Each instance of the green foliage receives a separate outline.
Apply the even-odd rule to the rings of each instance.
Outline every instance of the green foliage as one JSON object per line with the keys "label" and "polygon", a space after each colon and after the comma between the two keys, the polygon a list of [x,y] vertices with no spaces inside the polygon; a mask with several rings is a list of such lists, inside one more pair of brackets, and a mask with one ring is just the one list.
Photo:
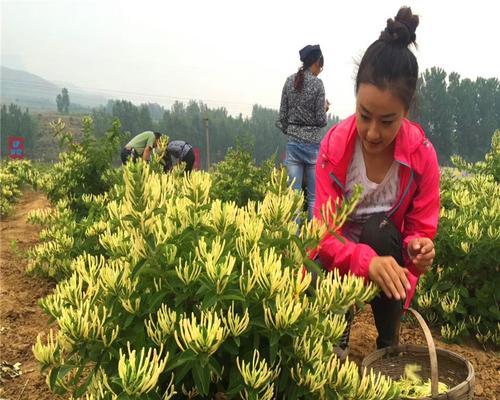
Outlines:
{"label": "green foliage", "polygon": [[28,251],[29,260],[27,273],[54,278],[59,281],[68,278],[73,273],[72,260],[82,254],[101,254],[103,249],[98,240],[99,235],[106,226],[101,220],[106,209],[105,207],[113,191],[100,195],[83,195],[82,200],[87,211],[85,215],[79,217],[66,200],[60,200],[50,208],[34,210],[28,215],[28,222],[38,225],[42,228],[39,235],[39,242]]}
{"label": "green foliage", "polygon": [[271,173],[274,168],[275,162],[274,156],[267,160],[260,167],[256,165],[252,157],[251,153],[238,146],[236,149],[229,149],[224,160],[214,165],[211,170],[213,182],[211,193],[212,197],[224,201],[233,201],[239,206],[243,206],[247,204],[249,200],[254,201],[262,201],[265,195]]}
{"label": "green foliage", "polygon": [[67,88],[63,88],[61,92],[61,94],[56,95],[56,103],[58,112],[68,114],[69,110],[70,102],[68,90]]}
{"label": "green foliage", "polygon": [[[438,233],[435,240],[436,250],[435,262],[437,266],[422,277],[419,288],[418,306],[430,322],[439,323],[442,327],[441,331],[445,339],[455,341],[468,334],[482,338],[489,337],[493,343],[493,338],[498,337],[500,315],[498,291],[500,284],[500,246],[500,183],[489,172],[496,173],[500,157],[498,149],[499,132],[494,135],[492,149],[485,161],[474,165],[466,164],[467,172],[461,172],[456,169],[447,169],[442,172],[441,197],[442,206]],[[465,165],[461,161],[457,166]]]}
{"label": "green foliage", "polygon": [[118,153],[120,137],[120,124],[116,119],[105,135],[97,140],[93,134],[93,121],[89,116],[82,119],[84,136],[80,143],[76,143],[73,138],[72,133],[66,130],[64,122],[60,119],[51,124],[55,135],[60,140],[60,146],[67,150],[59,154],[59,160],[48,173],[41,175],[38,185],[44,191],[51,202],[56,203],[63,199],[79,216],[84,214],[88,211],[81,197],[85,194],[97,195],[107,192],[119,178],[116,171],[111,169],[113,159]]}
{"label": "green foliage", "polygon": [[458,154],[467,161],[477,161],[482,159],[487,151],[491,140],[491,133],[500,126],[500,81],[496,78],[487,79],[479,77],[474,81],[466,78],[462,78],[455,72],[448,74],[441,68],[434,67],[425,71],[421,76],[418,83],[415,105],[412,110],[412,118],[419,122],[437,150],[438,158],[441,165],[448,164],[451,154]]}
{"label": "green foliage", "polygon": [[125,132],[130,132],[131,136],[136,135],[144,131],[153,129],[153,124],[149,109],[146,105],[136,106],[129,101],[123,100],[116,101],[110,101],[109,105],[111,108],[111,115],[115,118],[119,119],[122,127]]}
{"label": "green foliage", "polygon": [[[295,220],[303,205],[303,198],[288,187],[286,173],[273,172],[269,191],[261,202],[250,202],[245,207],[211,198],[212,176],[201,171],[182,176],[179,171],[167,174],[153,172],[148,164],[139,161],[124,167],[123,187],[116,189],[116,198],[108,202],[99,221],[94,223],[102,249],[99,255],[82,254],[70,264],[71,276],[58,284],[54,292],[41,301],[42,308],[57,322],[58,332],[49,331],[46,341],[39,337],[32,350],[46,372],[48,385],[56,393],[95,399],[171,399],[176,393],[210,399],[223,392],[228,398],[271,399],[277,396],[289,399],[392,399],[397,397],[397,390],[389,379],[371,374],[361,378],[354,362],[340,363],[333,351],[346,326],[343,315],[351,305],[368,301],[377,293],[375,288],[352,276],[320,278],[315,287],[311,286],[311,275],[302,270],[303,263],[309,264],[307,249],[315,247],[327,229],[315,219],[299,228]],[[352,203],[346,202],[338,211],[335,221],[344,222]]]}
{"label": "green foliage", "polygon": [[27,156],[31,156],[33,152],[35,138],[38,131],[38,126],[35,118],[31,116],[28,109],[23,112],[21,108],[15,104],[1,106],[0,125],[1,149],[2,157],[6,157],[8,148],[8,136],[19,136],[25,138],[25,151]]}
{"label": "green foliage", "polygon": [[500,183],[500,130],[496,130],[492,136],[491,147],[490,151],[485,156],[484,160],[473,163],[469,163],[459,156],[452,157],[452,163],[460,170],[473,174],[478,173],[493,176],[496,182]]}
{"label": "green foliage", "polygon": [[4,162],[0,166],[0,186],[1,190],[0,205],[0,216],[5,216],[11,211],[12,205],[19,197],[21,194],[20,186],[24,183],[30,183],[35,179],[34,177],[36,173],[33,169],[31,162],[24,160],[11,160]]}

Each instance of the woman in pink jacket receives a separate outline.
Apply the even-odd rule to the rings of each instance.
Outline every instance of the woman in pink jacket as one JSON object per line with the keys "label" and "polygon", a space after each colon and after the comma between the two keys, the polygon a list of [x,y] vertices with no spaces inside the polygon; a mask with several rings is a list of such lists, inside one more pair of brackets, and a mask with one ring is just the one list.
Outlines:
{"label": "woman in pink jacket", "polygon": [[[343,274],[348,272],[376,283],[381,289],[381,294],[371,303],[378,332],[377,347],[382,348],[394,344],[403,303],[407,306],[413,295],[419,276],[431,267],[435,253],[433,241],[437,228],[440,204],[439,195],[439,170],[435,150],[420,127],[406,118],[415,93],[418,76],[417,59],[407,46],[415,43],[415,31],[419,21],[418,16],[413,15],[410,8],[402,7],[394,19],[389,19],[379,38],[368,47],[359,65],[356,82],[356,113],[328,131],[321,143],[316,170],[316,193],[315,216],[321,219],[321,210],[327,201],[337,201],[350,196],[355,185],[361,185],[363,190],[360,201],[339,235],[343,236],[343,241],[330,235],[323,239],[317,250],[320,264],[329,271],[337,267]],[[347,346],[349,328],[341,345],[342,349]]]}

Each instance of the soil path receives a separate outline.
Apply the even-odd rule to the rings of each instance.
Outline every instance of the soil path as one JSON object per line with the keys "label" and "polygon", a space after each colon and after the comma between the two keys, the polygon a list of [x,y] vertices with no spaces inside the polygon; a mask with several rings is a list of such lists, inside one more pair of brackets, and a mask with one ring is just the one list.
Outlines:
{"label": "soil path", "polygon": [[50,206],[43,194],[26,190],[10,216],[0,221],[0,362],[12,364],[21,363],[21,375],[13,378],[6,378],[0,384],[0,400],[41,400],[58,398],[49,391],[44,378],[39,371],[39,367],[32,353],[31,348],[39,332],[47,332],[49,324],[48,318],[37,304],[37,300],[49,293],[54,286],[53,282],[39,278],[27,276],[25,270],[27,262],[26,257],[27,250],[37,242],[39,227],[27,223],[26,219],[29,211],[35,209]]}

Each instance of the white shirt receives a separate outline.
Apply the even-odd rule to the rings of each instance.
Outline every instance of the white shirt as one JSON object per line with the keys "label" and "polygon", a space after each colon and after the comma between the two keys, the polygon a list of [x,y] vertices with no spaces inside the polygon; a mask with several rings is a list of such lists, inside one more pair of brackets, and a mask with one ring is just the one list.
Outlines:
{"label": "white shirt", "polygon": [[347,195],[352,192],[356,184],[361,185],[363,189],[360,200],[350,217],[343,230],[344,235],[349,239],[353,241],[358,242],[362,226],[367,219],[374,214],[390,211],[397,199],[399,184],[399,164],[394,160],[392,164],[381,183],[378,184],[369,180],[366,171],[366,167],[363,156],[361,139],[357,138],[354,153],[347,172],[346,185]]}

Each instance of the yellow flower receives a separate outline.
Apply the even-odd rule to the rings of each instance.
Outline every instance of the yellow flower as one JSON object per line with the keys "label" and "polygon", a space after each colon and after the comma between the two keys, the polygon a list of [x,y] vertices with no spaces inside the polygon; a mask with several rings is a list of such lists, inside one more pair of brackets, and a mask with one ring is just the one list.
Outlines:
{"label": "yellow flower", "polygon": [[246,386],[253,389],[260,389],[264,387],[269,383],[276,379],[281,370],[277,365],[274,369],[269,367],[265,359],[260,360],[260,354],[258,350],[254,350],[252,361],[247,363],[243,359],[240,363],[239,355],[236,360],[238,368]]}
{"label": "yellow flower", "polygon": [[159,359],[162,352],[162,347],[158,353],[156,349],[149,349],[147,355],[143,347],[139,355],[136,354],[136,350],[131,350],[129,341],[127,345],[128,354],[124,354],[120,348],[120,356],[118,364],[118,373],[121,380],[121,385],[128,395],[139,396],[152,390],[156,387],[159,376],[164,371],[169,354],[167,353],[163,359]]}
{"label": "yellow flower", "polygon": [[174,332],[175,339],[180,349],[184,351],[188,348],[199,354],[206,354],[210,355],[216,352],[227,336],[228,332],[222,324],[222,321],[215,312],[209,311],[201,313],[200,321],[198,322],[194,314],[191,315],[191,319],[184,317],[179,321],[179,329]]}

